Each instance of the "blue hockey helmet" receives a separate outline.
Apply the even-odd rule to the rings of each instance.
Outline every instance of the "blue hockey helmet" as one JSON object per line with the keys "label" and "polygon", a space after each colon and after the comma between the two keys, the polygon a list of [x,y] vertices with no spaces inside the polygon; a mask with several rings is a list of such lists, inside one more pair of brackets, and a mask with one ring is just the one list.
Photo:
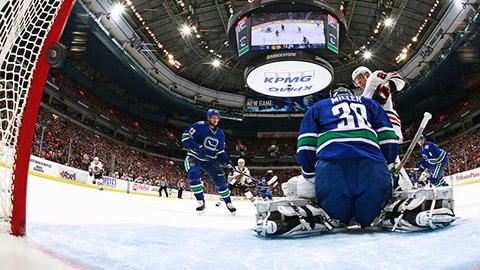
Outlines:
{"label": "blue hockey helmet", "polygon": [[220,117],[221,116],[219,112],[215,109],[212,109],[208,110],[206,115],[208,120],[209,119],[211,118],[211,116],[215,116],[215,115]]}
{"label": "blue hockey helmet", "polygon": [[335,85],[331,91],[330,92],[330,97],[335,97],[339,95],[354,95],[354,93],[348,85],[343,83],[338,83],[340,84]]}
{"label": "blue hockey helmet", "polygon": [[426,140],[426,137],[424,135],[420,135],[419,140]]}

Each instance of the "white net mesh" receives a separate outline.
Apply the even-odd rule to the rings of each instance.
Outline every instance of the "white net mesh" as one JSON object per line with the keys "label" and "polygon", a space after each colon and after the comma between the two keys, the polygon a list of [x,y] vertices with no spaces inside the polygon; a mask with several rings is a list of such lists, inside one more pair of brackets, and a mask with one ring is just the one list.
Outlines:
{"label": "white net mesh", "polygon": [[27,99],[30,89],[34,71],[44,42],[61,6],[63,0],[0,0],[0,119],[1,123],[0,146],[0,221],[10,221],[13,212],[12,193],[15,183],[15,165],[18,134]]}

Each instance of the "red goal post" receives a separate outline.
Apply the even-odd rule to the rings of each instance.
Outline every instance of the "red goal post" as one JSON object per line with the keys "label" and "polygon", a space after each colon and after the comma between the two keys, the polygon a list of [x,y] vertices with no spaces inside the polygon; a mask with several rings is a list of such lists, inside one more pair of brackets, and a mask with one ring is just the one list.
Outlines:
{"label": "red goal post", "polygon": [[59,41],[69,15],[75,2],[74,0],[5,0],[0,2],[0,118],[1,124],[0,153],[0,222],[10,223],[10,233],[17,236],[25,236],[26,203],[27,181],[30,156],[37,115],[49,69],[46,59],[47,52],[51,45]]}

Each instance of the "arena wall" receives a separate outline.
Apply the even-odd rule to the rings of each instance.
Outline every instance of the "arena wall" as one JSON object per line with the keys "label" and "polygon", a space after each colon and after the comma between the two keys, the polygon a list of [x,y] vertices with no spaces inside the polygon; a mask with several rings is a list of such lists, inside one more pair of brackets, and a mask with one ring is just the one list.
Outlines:
{"label": "arena wall", "polygon": [[[29,174],[57,181],[92,188],[100,188],[95,184],[93,182],[93,177],[89,176],[88,172],[83,170],[73,168],[50,161],[31,155],[29,167]],[[104,190],[133,194],[151,196],[159,196],[159,187],[146,184],[131,182],[113,177],[103,176]],[[188,199],[194,199],[193,193],[184,190],[181,198]],[[205,198],[208,200],[218,200],[219,196],[215,194],[205,194]],[[178,190],[169,188],[169,196],[172,197],[177,198],[178,194]],[[248,200],[244,197],[236,196],[232,196],[233,200],[239,201]]]}

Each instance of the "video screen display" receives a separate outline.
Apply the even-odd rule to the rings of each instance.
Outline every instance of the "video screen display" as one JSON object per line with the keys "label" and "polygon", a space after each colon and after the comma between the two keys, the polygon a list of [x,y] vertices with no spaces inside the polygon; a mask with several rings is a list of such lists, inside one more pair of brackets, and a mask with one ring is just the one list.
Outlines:
{"label": "video screen display", "polygon": [[319,12],[285,12],[281,13],[262,13],[252,14],[251,49],[256,50],[296,49],[307,49],[326,48],[324,14]]}
{"label": "video screen display", "polygon": [[251,94],[247,95],[246,101],[245,112],[250,113],[268,113],[291,112],[305,112],[314,104],[320,100],[324,99],[329,97],[329,93],[319,92],[314,94],[301,97],[297,97],[287,98],[267,96],[259,94]]}

